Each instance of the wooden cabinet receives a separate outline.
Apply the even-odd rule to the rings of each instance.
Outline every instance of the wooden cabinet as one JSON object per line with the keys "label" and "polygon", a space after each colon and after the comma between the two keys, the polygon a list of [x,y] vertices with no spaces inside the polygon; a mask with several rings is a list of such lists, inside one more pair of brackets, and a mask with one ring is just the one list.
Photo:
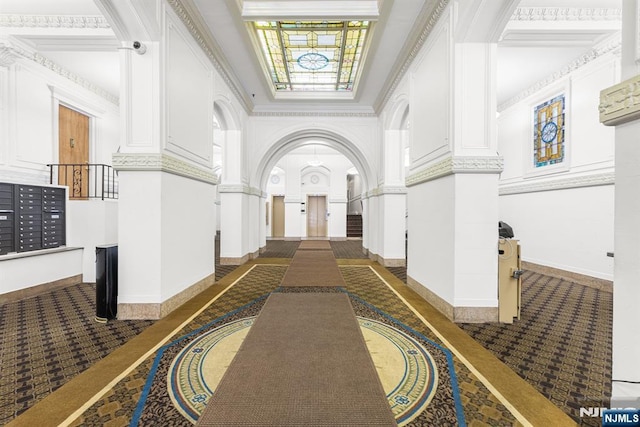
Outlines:
{"label": "wooden cabinet", "polygon": [[521,273],[520,246],[518,240],[508,239],[499,239],[498,256],[498,269],[499,267],[498,285],[499,321],[505,323],[513,323],[514,318],[520,319],[521,293]]}
{"label": "wooden cabinet", "polygon": [[17,184],[0,183],[0,254],[5,254],[11,252],[24,252],[66,245],[66,222],[65,218],[66,204],[66,193],[64,188],[47,187]]}

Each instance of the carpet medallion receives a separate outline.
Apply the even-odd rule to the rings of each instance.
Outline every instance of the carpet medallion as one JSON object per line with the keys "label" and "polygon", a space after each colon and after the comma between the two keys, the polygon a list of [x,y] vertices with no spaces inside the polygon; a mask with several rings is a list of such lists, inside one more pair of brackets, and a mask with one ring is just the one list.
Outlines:
{"label": "carpet medallion", "polygon": [[[255,315],[266,299],[262,297],[229,315],[213,321],[199,330],[177,339],[166,345],[158,352],[132,421],[131,425],[150,425],[159,420],[172,425],[188,425],[196,422],[227,368],[255,320]],[[351,297],[357,319],[393,413],[399,425],[406,425],[425,412],[429,412],[429,404],[435,399],[439,402],[447,401],[450,410],[447,416],[457,424],[464,423],[462,413],[456,414],[459,403],[456,384],[446,383],[455,380],[455,374],[449,371],[449,357],[444,349],[402,327],[393,319],[355,297]],[[447,382],[439,384],[440,378],[445,378]]]}

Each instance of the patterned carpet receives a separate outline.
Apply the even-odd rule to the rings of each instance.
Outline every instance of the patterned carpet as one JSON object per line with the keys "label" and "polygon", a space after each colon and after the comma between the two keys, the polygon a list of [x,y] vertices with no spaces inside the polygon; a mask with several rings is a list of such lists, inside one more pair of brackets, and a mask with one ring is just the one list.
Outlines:
{"label": "patterned carpet", "polygon": [[[579,406],[607,406],[611,375],[611,326],[612,311],[611,294],[527,271],[524,277],[522,319],[511,325],[459,325],[558,406],[584,425],[599,425],[599,419],[579,419],[577,414]],[[94,322],[94,286],[82,284],[18,302],[0,305],[0,425],[5,424],[151,324],[151,321],[118,321],[101,324]],[[146,361],[134,373],[118,385],[95,412],[86,414],[85,425],[127,425],[132,410],[122,400],[136,401],[147,377],[151,361]],[[275,277],[285,272],[286,266],[269,266],[268,272],[257,268],[248,280],[234,286],[234,295],[226,295],[210,308],[210,317],[214,319],[273,290],[281,278]],[[467,420],[492,420],[491,425],[512,425],[502,419],[503,408],[484,404],[486,397],[475,390],[485,387],[478,380],[462,376],[460,382]],[[396,307],[396,313],[386,297],[370,292],[369,279],[361,267],[349,267],[342,270],[347,278],[347,290],[395,317],[402,318],[406,313]],[[268,241],[266,250],[260,257],[291,257],[297,248],[298,241]],[[336,258],[364,258],[360,241],[332,242]],[[234,270],[236,266],[221,266],[216,264],[216,279]],[[406,281],[406,270],[402,268],[388,268],[399,278]],[[185,329],[194,330],[204,325],[199,321]],[[421,322],[406,321],[412,327]]]}
{"label": "patterned carpet", "polygon": [[601,426],[599,418],[579,418],[579,407],[609,407],[611,385],[612,335],[612,293],[527,271],[523,278],[521,319],[511,324],[462,324],[462,328],[556,405],[582,425]]}
{"label": "patterned carpet", "polygon": [[[130,420],[137,421],[136,408],[145,386],[145,381],[152,369],[166,369],[158,375],[164,375],[164,380],[154,381],[144,404],[139,410],[139,422],[131,425],[156,426],[161,419],[163,425],[188,426],[191,422],[179,414],[166,399],[166,376],[168,364],[155,365],[152,356],[121,381],[106,395],[86,411],[73,425],[98,425],[121,426],[129,425]],[[367,303],[355,303],[358,315],[364,314],[389,321],[381,312],[401,320],[417,336],[442,345],[431,332],[368,267],[341,267],[347,285],[346,291]],[[209,328],[224,314],[234,312],[228,319],[233,320],[247,311],[241,307],[276,289],[284,274],[287,266],[257,265],[218,300],[175,336],[175,338],[186,336],[200,329]],[[512,426],[516,419],[463,364],[454,359],[453,363],[458,376],[461,403],[466,420],[471,425]],[[445,403],[448,398],[443,394],[439,404],[429,405],[425,411],[407,425],[412,426],[446,426],[457,425],[454,405]],[[447,372],[442,370],[443,384],[447,383]],[[246,307],[250,314],[255,312],[256,305]],[[179,352],[177,347],[167,351],[172,354]]]}
{"label": "patterned carpet", "polygon": [[0,364],[2,372],[0,380],[0,425],[4,425],[46,396],[145,329],[153,321],[113,321],[103,324],[95,321],[95,284],[80,284],[20,301],[0,305]]}

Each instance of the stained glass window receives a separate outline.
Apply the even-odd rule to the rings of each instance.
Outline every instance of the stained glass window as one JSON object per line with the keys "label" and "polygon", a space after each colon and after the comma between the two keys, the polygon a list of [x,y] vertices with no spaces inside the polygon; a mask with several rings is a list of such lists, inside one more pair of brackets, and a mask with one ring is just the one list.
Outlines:
{"label": "stained glass window", "polygon": [[536,168],[554,164],[562,163],[565,156],[565,95],[561,94],[535,107],[534,112],[534,145],[533,149],[534,161],[534,165]]}
{"label": "stained glass window", "polygon": [[253,23],[276,91],[352,91],[362,58],[363,50],[370,24],[368,21],[261,21]]}

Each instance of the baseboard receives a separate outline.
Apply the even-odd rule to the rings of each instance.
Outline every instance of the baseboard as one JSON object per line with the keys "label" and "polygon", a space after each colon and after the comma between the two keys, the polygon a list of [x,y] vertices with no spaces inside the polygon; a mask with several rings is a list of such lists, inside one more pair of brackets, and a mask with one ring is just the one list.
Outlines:
{"label": "baseboard", "polygon": [[83,281],[83,275],[79,274],[65,278],[33,286],[2,294],[0,294],[0,305],[11,302],[14,302],[33,297],[51,291],[82,283]]}
{"label": "baseboard", "polygon": [[246,254],[242,257],[220,257],[220,265],[241,265],[249,261],[250,257],[250,254]]}
{"label": "baseboard", "polygon": [[211,274],[179,293],[170,298],[162,303],[119,303],[117,307],[117,316],[118,320],[132,320],[151,319],[156,320],[166,316],[180,306],[215,283],[215,274]]}
{"label": "baseboard", "polygon": [[407,285],[419,295],[433,306],[450,320],[457,323],[478,323],[497,322],[499,317],[498,307],[455,307],[409,276],[407,276]]}
{"label": "baseboard", "polygon": [[402,258],[403,259],[387,258],[383,258],[379,256],[378,264],[379,263],[386,267],[406,267],[406,259]]}
{"label": "baseboard", "polygon": [[541,274],[558,278],[588,287],[598,289],[607,292],[613,292],[613,281],[598,278],[578,273],[568,271],[556,268],[533,263],[522,260],[521,264],[523,269],[535,272]]}

